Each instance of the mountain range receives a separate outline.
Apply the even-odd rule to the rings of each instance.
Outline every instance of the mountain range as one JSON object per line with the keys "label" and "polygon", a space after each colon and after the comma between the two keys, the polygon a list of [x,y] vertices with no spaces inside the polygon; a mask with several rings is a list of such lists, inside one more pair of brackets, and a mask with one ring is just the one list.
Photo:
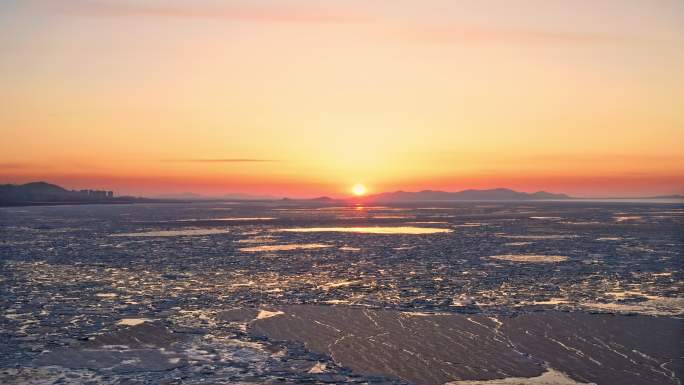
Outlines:
{"label": "mountain range", "polygon": [[507,201],[530,200],[556,200],[573,199],[565,194],[558,194],[541,191],[530,193],[520,192],[504,188],[480,190],[470,189],[456,192],[452,192],[429,190],[425,190],[417,192],[410,192],[400,191],[370,195],[366,199],[374,201],[385,202],[412,201],[487,201],[492,200]]}
{"label": "mountain range", "polygon": [[[166,202],[195,201],[246,200],[273,200],[281,198],[274,196],[263,196],[240,194],[230,194],[219,196],[208,196],[191,193],[161,195],[149,198],[142,198],[119,196],[115,197],[110,191],[94,190],[69,190],[57,185],[44,182],[32,182],[21,185],[5,184],[0,186],[0,206],[14,205],[104,203]],[[453,201],[520,201],[543,200],[565,200],[584,199],[571,197],[565,194],[540,191],[532,193],[520,192],[505,188],[479,190],[471,189],[455,192],[432,190],[426,190],[414,192],[400,191],[381,193],[353,199],[361,199],[367,202],[388,202]],[[684,200],[684,195],[669,195],[643,198],[639,199],[657,199]],[[327,197],[321,197],[312,199],[294,199],[305,201],[330,202],[337,201],[342,202],[346,199],[335,199]],[[281,199],[292,200],[287,198]]]}

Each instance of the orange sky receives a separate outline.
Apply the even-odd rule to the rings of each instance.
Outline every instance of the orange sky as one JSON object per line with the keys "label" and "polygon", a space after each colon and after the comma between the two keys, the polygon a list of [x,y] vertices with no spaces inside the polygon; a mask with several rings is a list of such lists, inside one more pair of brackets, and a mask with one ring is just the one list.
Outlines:
{"label": "orange sky", "polygon": [[11,0],[0,3],[0,72],[3,76],[0,98],[0,183],[46,180],[72,188],[108,188],[120,193],[149,195],[189,191],[206,194],[245,193],[297,196],[345,196],[354,182],[366,183],[371,193],[390,190],[447,189],[508,187],[524,191],[544,190],[582,196],[636,196],[684,193],[684,52],[684,2],[678,1],[499,0],[485,1],[296,1],[292,0],[192,1],[53,1]]}

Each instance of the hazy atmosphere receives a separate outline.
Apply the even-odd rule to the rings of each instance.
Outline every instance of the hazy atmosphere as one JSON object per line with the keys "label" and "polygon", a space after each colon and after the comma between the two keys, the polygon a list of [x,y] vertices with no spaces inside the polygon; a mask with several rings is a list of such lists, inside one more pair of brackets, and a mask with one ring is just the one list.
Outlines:
{"label": "hazy atmosphere", "polygon": [[347,196],[353,183],[364,183],[371,193],[400,190],[488,188],[505,187],[528,192],[544,190],[582,197],[652,196],[684,192],[684,109],[684,3],[680,1],[506,1],[360,1],[242,1],[65,1],[5,0],[0,5],[0,71],[3,75],[0,103],[0,183],[14,183],[45,180],[73,189],[96,187],[122,194],[147,195],[187,192],[211,195],[238,193],[300,197]]}

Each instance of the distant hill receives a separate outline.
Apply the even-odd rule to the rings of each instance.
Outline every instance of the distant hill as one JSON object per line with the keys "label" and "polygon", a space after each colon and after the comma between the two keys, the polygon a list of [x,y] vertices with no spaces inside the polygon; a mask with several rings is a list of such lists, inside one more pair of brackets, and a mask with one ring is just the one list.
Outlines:
{"label": "distant hill", "polygon": [[31,201],[47,199],[56,200],[60,200],[69,196],[70,191],[56,185],[44,182],[32,182],[21,185],[14,185],[10,184],[0,185],[0,201],[8,202],[23,201]]}
{"label": "distant hill", "polygon": [[33,182],[20,185],[7,184],[0,185],[0,206],[30,205],[51,204],[69,204],[92,203],[124,203],[141,200],[140,198],[128,197],[114,197],[113,191],[99,190],[68,190],[60,186],[44,182]]}
{"label": "distant hill", "polygon": [[18,190],[23,191],[29,191],[39,193],[55,193],[57,194],[69,192],[70,191],[63,188],[63,187],[45,182],[32,182],[21,185],[12,185],[10,184],[1,186],[4,187],[14,187]]}
{"label": "distant hill", "polygon": [[669,199],[680,200],[684,200],[684,195],[679,194],[676,194],[672,195],[667,195],[657,196],[646,198],[644,199]]}
{"label": "distant hill", "polygon": [[322,197],[313,198],[310,200],[319,201],[330,201],[334,200],[333,198],[326,196],[320,196]]}
{"label": "distant hill", "polygon": [[401,191],[377,194],[369,196],[368,199],[376,201],[394,202],[403,201],[476,201],[481,200],[485,201],[494,200],[509,200],[514,201],[521,200],[570,199],[572,198],[564,194],[556,194],[543,191],[532,193],[518,192],[510,189],[502,188],[497,189],[479,190],[470,189],[457,192],[450,192],[430,190],[425,190],[417,192],[407,192]]}

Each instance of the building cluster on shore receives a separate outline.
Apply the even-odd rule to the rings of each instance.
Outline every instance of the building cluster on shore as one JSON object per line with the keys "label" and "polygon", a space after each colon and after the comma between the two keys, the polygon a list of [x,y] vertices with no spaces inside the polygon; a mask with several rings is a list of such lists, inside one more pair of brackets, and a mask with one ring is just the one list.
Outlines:
{"label": "building cluster on shore", "polygon": [[84,198],[94,200],[113,199],[114,195],[113,191],[101,190],[92,190],[84,189],[77,192]]}

